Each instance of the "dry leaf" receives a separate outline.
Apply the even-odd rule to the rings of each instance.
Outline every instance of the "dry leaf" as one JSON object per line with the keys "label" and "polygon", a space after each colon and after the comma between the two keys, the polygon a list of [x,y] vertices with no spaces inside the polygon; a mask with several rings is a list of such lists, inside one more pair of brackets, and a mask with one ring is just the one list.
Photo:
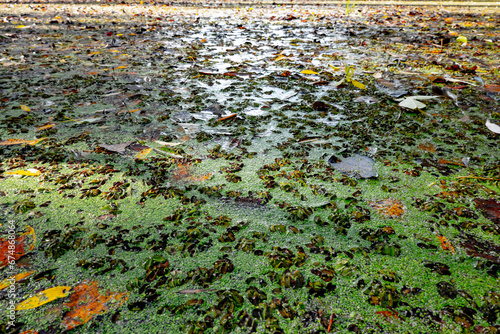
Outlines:
{"label": "dry leaf", "polygon": [[208,291],[215,291],[215,289],[184,289],[177,292],[179,294],[194,294],[203,292]]}
{"label": "dry leaf", "polygon": [[5,172],[4,174],[7,175],[18,175],[33,176],[37,176],[41,174],[41,173],[39,170],[35,169],[30,169],[26,170],[22,170]]}
{"label": "dry leaf", "polygon": [[29,272],[20,273],[14,276],[10,276],[10,277],[4,280],[0,283],[0,290],[2,290],[9,286],[14,282],[17,282],[29,276],[35,272],[33,271],[27,271]]}
{"label": "dry leaf", "polygon": [[57,286],[59,287],[50,288],[40,292],[36,295],[27,299],[16,306],[15,310],[23,310],[32,309],[43,305],[53,301],[60,298],[66,297],[70,293],[71,287],[69,286]]}
{"label": "dry leaf", "polygon": [[399,106],[405,107],[411,109],[421,109],[427,106],[423,103],[418,100],[425,100],[437,98],[437,96],[411,96],[404,98],[397,99],[395,100],[400,101]]}
{"label": "dry leaf", "polygon": [[279,55],[276,59],[273,60],[276,61],[280,61],[278,60],[288,59],[288,57],[283,55]]}
{"label": "dry leaf", "polygon": [[28,106],[24,105],[20,105],[20,108],[25,111],[28,112],[30,112],[30,108]]}
{"label": "dry leaf", "polygon": [[33,140],[15,139],[8,139],[0,142],[0,146],[5,146],[16,145],[25,144],[34,145],[41,141],[47,139],[45,138],[41,138],[39,139]]}
{"label": "dry leaf", "polygon": [[404,209],[403,205],[400,201],[396,200],[388,199],[386,200],[382,200],[374,202],[369,202],[370,206],[378,211],[382,214],[390,218],[401,217],[404,213]]}
{"label": "dry leaf", "polygon": [[130,142],[123,142],[125,143],[106,145],[108,144],[99,144],[98,146],[110,151],[118,153],[124,153],[127,146],[128,146],[134,142],[132,141],[128,141]]}
{"label": "dry leaf", "polygon": [[452,252],[453,254],[455,253],[455,249],[454,248],[451,244],[449,240],[447,240],[447,238],[443,236],[438,235],[435,237],[437,237],[441,244],[441,248],[444,250],[448,250]]}
{"label": "dry leaf", "polygon": [[500,134],[500,126],[497,125],[497,124],[490,122],[490,121],[488,118],[485,124],[487,128],[491,131],[495,133]]}
{"label": "dry leaf", "polygon": [[55,124],[46,124],[48,125],[41,126],[36,128],[36,131],[41,131],[52,128],[53,127],[57,125]]}
{"label": "dry leaf", "polygon": [[[36,238],[34,229],[29,226],[27,226],[28,231],[15,238],[14,250],[8,248],[10,244],[8,239],[0,239],[0,269],[7,266],[9,264],[9,260],[12,260],[16,261],[30,251],[34,249]],[[32,238],[28,238],[31,234]],[[28,251],[25,251],[27,247]]]}
{"label": "dry leaf", "polygon": [[316,75],[320,73],[310,70],[304,70],[299,73],[313,75],[315,74]]}
{"label": "dry leaf", "polygon": [[115,293],[108,290],[103,294],[100,293],[96,282],[91,282],[88,284],[84,282],[75,287],[70,297],[70,301],[64,304],[64,305],[72,309],[64,316],[62,324],[66,331],[86,323],[94,317],[94,316],[105,313],[111,309],[115,309],[122,305],[128,298],[127,294],[119,292]]}
{"label": "dry leaf", "polygon": [[139,152],[136,156],[137,159],[143,159],[150,153],[152,149],[151,148],[147,148]]}

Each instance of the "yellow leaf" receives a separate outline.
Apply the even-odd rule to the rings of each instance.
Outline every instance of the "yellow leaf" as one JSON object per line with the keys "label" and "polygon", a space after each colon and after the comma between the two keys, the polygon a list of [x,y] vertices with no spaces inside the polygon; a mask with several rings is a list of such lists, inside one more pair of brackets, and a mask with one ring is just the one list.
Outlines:
{"label": "yellow leaf", "polygon": [[304,70],[299,73],[306,74],[312,74],[310,75],[315,74],[320,74],[316,72],[311,70]]}
{"label": "yellow leaf", "polygon": [[456,41],[460,43],[467,43],[467,38],[465,36],[461,36],[461,35],[457,37]]}
{"label": "yellow leaf", "polygon": [[329,64],[329,68],[330,66],[333,70],[337,71],[341,69],[338,67],[332,66],[334,65]]}
{"label": "yellow leaf", "polygon": [[129,66],[118,66],[114,69],[124,69],[128,67]]}
{"label": "yellow leaf", "polygon": [[365,85],[357,81],[352,79],[351,82],[355,87],[362,89],[366,89]]}
{"label": "yellow leaf", "polygon": [[23,310],[32,309],[40,306],[60,298],[66,297],[69,293],[72,287],[69,286],[57,286],[59,287],[50,288],[40,292],[36,295],[32,297],[27,299],[16,306],[15,310]]}
{"label": "yellow leaf", "polygon": [[30,112],[30,108],[29,107],[25,105],[21,105],[20,108],[25,111],[28,112]]}
{"label": "yellow leaf", "polygon": [[14,276],[12,276],[4,280],[0,283],[0,290],[2,290],[14,283],[22,279],[31,275],[35,271],[28,271],[30,272],[26,272],[18,274]]}
{"label": "yellow leaf", "polygon": [[36,128],[36,131],[42,131],[48,129],[49,129],[55,126],[55,124],[49,124],[39,127]]}
{"label": "yellow leaf", "polygon": [[96,51],[92,52],[91,52],[87,55],[94,55],[99,54],[102,52]]}
{"label": "yellow leaf", "polygon": [[19,175],[32,176],[36,176],[41,174],[42,173],[38,170],[34,169],[29,169],[27,170],[20,170],[16,171],[6,172],[3,174],[10,175]]}
{"label": "yellow leaf", "polygon": [[19,25],[15,28],[22,29],[20,28],[25,28],[28,26],[24,25]]}
{"label": "yellow leaf", "polygon": [[280,60],[287,59],[289,58],[283,55],[279,55],[276,59],[273,60],[275,61],[279,61]]}
{"label": "yellow leaf", "polygon": [[141,159],[145,158],[151,151],[151,148],[146,148],[148,149],[145,149],[139,152],[136,156],[136,158]]}

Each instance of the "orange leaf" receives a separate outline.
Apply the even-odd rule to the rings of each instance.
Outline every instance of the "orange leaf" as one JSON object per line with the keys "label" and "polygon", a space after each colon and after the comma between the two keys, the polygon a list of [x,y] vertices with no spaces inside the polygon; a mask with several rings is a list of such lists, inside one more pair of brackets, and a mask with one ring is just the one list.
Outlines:
{"label": "orange leaf", "polygon": [[20,108],[25,111],[28,112],[30,112],[30,108],[29,107],[25,105],[21,105]]}
{"label": "orange leaf", "polygon": [[396,200],[389,199],[385,200],[382,200],[374,202],[369,202],[370,206],[378,211],[382,214],[390,218],[400,217],[404,214],[404,210],[403,205],[400,201]]}
{"label": "orange leaf", "polygon": [[118,66],[114,69],[124,69],[128,67],[129,66],[124,65],[126,66],[121,65],[123,66]]}
{"label": "orange leaf", "polygon": [[430,152],[436,152],[435,146],[433,144],[429,143],[421,143],[423,144],[419,144],[418,148],[423,151]]}
{"label": "orange leaf", "polygon": [[41,141],[47,139],[45,138],[41,138],[39,139],[33,140],[15,139],[8,139],[0,142],[0,146],[5,146],[14,145],[25,144],[34,145]]}
{"label": "orange leaf", "polygon": [[379,311],[374,313],[382,316],[387,320],[390,318],[398,319],[400,318],[404,320],[402,317],[400,317],[398,312],[394,311]]}
{"label": "orange leaf", "polygon": [[218,122],[233,118],[234,117],[238,115],[235,113],[221,118],[217,120],[219,121]]}
{"label": "orange leaf", "polygon": [[211,174],[210,173],[205,175],[197,176],[191,174],[191,165],[192,164],[189,163],[185,164],[178,164],[178,168],[174,170],[172,174],[175,181],[186,181],[201,182],[206,180],[210,178]]}
{"label": "orange leaf", "polygon": [[39,127],[36,128],[36,131],[40,131],[44,130],[49,129],[55,126],[55,124],[49,124]]}
{"label": "orange leaf", "polygon": [[[0,239],[0,269],[7,266],[11,260],[16,261],[27,253],[25,250],[27,247],[30,251],[34,249],[36,238],[33,228],[28,227],[28,232],[24,233],[12,240],[14,240],[14,249],[9,249],[9,245],[11,245],[9,239]],[[29,235],[33,235],[33,239],[26,237]]]}
{"label": "orange leaf", "polygon": [[455,253],[455,249],[454,248],[451,244],[449,240],[446,237],[438,235],[435,237],[437,237],[441,244],[441,248],[444,250],[448,250],[452,252],[453,254]]}
{"label": "orange leaf", "polygon": [[500,85],[490,84],[486,84],[485,86],[484,84],[484,89],[490,92],[492,92],[499,93],[500,91]]}
{"label": "orange leaf", "polygon": [[75,287],[70,297],[70,302],[63,304],[72,309],[63,317],[62,325],[68,330],[86,323],[94,317],[94,316],[105,313],[111,308],[117,308],[123,304],[128,299],[128,295],[126,293],[106,291],[104,294],[100,294],[97,282],[93,281],[88,284],[84,282]]}

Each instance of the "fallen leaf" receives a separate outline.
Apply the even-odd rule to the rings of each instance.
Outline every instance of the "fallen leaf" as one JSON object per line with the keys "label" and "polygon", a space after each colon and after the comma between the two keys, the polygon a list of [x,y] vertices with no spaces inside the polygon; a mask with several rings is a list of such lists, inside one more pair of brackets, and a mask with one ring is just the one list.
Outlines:
{"label": "fallen leaf", "polygon": [[30,112],[30,108],[28,106],[24,105],[20,105],[20,108],[25,111],[28,112]]}
{"label": "fallen leaf", "polygon": [[430,152],[436,152],[436,149],[434,145],[430,143],[421,143],[423,144],[419,144],[418,148],[423,151]]}
{"label": "fallen leaf", "polygon": [[356,87],[362,89],[366,89],[366,86],[363,84],[355,80],[352,80],[351,78],[351,83]]}
{"label": "fallen leaf", "polygon": [[192,167],[190,163],[186,163],[188,164],[178,164],[177,167],[172,173],[174,180],[179,181],[184,181],[201,182],[206,180],[210,178],[211,174],[202,175],[198,176],[192,175],[191,171]]}
{"label": "fallen leaf", "polygon": [[111,309],[115,309],[119,307],[128,299],[128,295],[126,293],[106,291],[103,295],[100,293],[96,281],[88,283],[86,282],[82,283],[75,287],[70,297],[70,301],[63,305],[72,309],[63,317],[62,325],[67,331],[78,326],[86,323],[94,317],[94,316],[108,312]]}
{"label": "fallen leaf", "polygon": [[1,282],[0,283],[0,290],[2,290],[9,286],[15,282],[17,282],[29,276],[35,272],[33,271],[27,271],[29,272],[20,273],[16,275],[12,276],[9,277]]}
{"label": "fallen leaf", "polygon": [[283,55],[279,55],[276,59],[273,60],[276,61],[280,61],[278,60],[288,59],[288,57]]}
{"label": "fallen leaf", "polygon": [[[27,253],[26,248],[29,251],[33,250],[36,242],[36,237],[34,229],[29,226],[27,226],[28,231],[15,238],[14,250],[8,248],[10,244],[9,239],[0,239],[0,269],[7,266],[11,260],[16,261]],[[32,238],[28,238],[31,234]]]}
{"label": "fallen leaf", "polygon": [[399,106],[404,107],[411,109],[421,109],[427,106],[423,103],[418,100],[425,100],[437,98],[437,96],[412,96],[408,97],[402,98],[395,100],[400,101]]}
{"label": "fallen leaf", "polygon": [[143,159],[150,153],[152,149],[151,148],[147,148],[139,152],[136,156],[137,159]]}
{"label": "fallen leaf", "polygon": [[320,73],[310,70],[304,70],[300,72],[300,73],[304,74],[313,75],[315,74],[316,75]]}
{"label": "fallen leaf", "polygon": [[341,69],[338,67],[336,67],[330,64],[329,63],[329,67],[333,69],[334,71],[338,71]]}
{"label": "fallen leaf", "polygon": [[491,84],[487,84],[482,87],[489,92],[500,93],[500,85]]}
{"label": "fallen leaf", "polygon": [[232,118],[238,115],[235,113],[221,118],[217,120],[219,121],[218,122],[227,120]]}
{"label": "fallen leaf", "polygon": [[404,209],[403,204],[399,200],[387,199],[386,200],[382,200],[369,203],[371,207],[375,209],[382,214],[390,218],[392,218],[401,217],[404,213]]}
{"label": "fallen leaf", "polygon": [[36,131],[41,131],[52,128],[53,127],[57,125],[55,124],[46,124],[48,125],[41,126],[36,128]]}
{"label": "fallen leaf", "polygon": [[455,253],[455,249],[454,248],[451,244],[449,240],[447,240],[447,238],[443,236],[438,235],[435,237],[437,237],[441,244],[441,248],[444,250],[448,250],[452,252],[453,254]]}
{"label": "fallen leaf", "polygon": [[36,295],[27,299],[16,306],[15,310],[23,310],[32,309],[43,305],[53,301],[60,298],[66,297],[70,293],[71,287],[69,286],[60,286],[56,287],[50,288],[40,292]]}
{"label": "fallen leaf", "polygon": [[184,289],[177,292],[179,294],[194,294],[209,291],[215,291],[215,289]]}
{"label": "fallen leaf", "polygon": [[183,142],[167,142],[156,140],[158,141],[154,141],[158,144],[164,146],[175,146],[183,144]]}
{"label": "fallen leaf", "polygon": [[485,124],[487,128],[491,131],[495,133],[500,134],[500,126],[494,123],[490,122],[490,121],[488,118]]}
{"label": "fallen leaf", "polygon": [[21,170],[6,172],[3,174],[8,175],[18,175],[33,176],[37,176],[41,174],[41,173],[39,170],[35,169],[30,169],[26,170]]}
{"label": "fallen leaf", "polygon": [[103,144],[99,144],[98,146],[107,150],[110,151],[118,153],[124,153],[127,146],[128,147],[131,143],[132,145],[133,141],[129,141],[127,142],[126,142],[118,144],[109,144],[111,145]]}
{"label": "fallen leaf", "polygon": [[0,142],[0,146],[5,146],[16,145],[25,144],[34,145],[41,141],[47,139],[45,138],[41,138],[39,139],[33,140],[15,139],[8,139]]}
{"label": "fallen leaf", "polygon": [[489,219],[493,222],[497,224],[500,224],[500,201],[496,201],[495,199],[481,199],[477,198],[473,201],[476,203],[476,208],[482,210],[485,217]]}

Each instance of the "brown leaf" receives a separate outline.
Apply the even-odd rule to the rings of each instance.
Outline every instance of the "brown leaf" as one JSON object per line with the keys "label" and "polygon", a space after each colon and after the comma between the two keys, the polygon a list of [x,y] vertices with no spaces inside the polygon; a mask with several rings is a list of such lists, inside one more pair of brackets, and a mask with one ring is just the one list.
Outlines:
{"label": "brown leaf", "polygon": [[177,292],[179,294],[195,294],[207,291],[215,291],[215,289],[184,289]]}
{"label": "brown leaf", "polygon": [[495,223],[500,223],[500,202],[498,202],[494,199],[480,199],[478,198],[473,201],[476,203],[476,208],[482,210],[485,217],[489,219]]}
{"label": "brown leaf", "polygon": [[97,282],[93,281],[88,284],[85,282],[80,284],[73,289],[69,302],[64,304],[64,305],[72,309],[65,315],[62,324],[66,330],[69,330],[80,325],[84,324],[90,320],[96,315],[106,313],[111,308],[116,308],[120,306],[128,299],[128,295],[126,293],[106,291],[104,294],[101,294],[97,285]]}
{"label": "brown leaf", "polygon": [[125,143],[106,145],[108,144],[99,144],[98,146],[110,151],[118,153],[124,153],[126,148],[131,144],[134,142],[132,141],[128,141],[130,142],[123,142]]}

